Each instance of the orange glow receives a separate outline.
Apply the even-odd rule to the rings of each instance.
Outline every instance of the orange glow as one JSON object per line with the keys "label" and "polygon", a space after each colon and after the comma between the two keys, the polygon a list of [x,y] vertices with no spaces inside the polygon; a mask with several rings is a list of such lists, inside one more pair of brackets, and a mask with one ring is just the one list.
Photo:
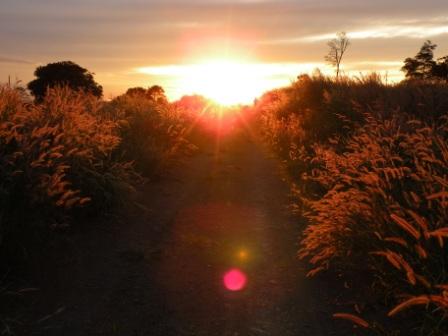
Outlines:
{"label": "orange glow", "polygon": [[248,259],[249,255],[247,251],[243,249],[244,250],[240,250],[237,255],[239,260],[244,261],[246,261]]}
{"label": "orange glow", "polygon": [[201,95],[219,104],[227,106],[241,104],[250,104],[268,90],[290,84],[297,74],[311,71],[319,64],[297,64],[291,63],[285,64],[260,63],[241,57],[230,57],[226,58],[213,58],[205,59],[194,64],[172,65],[140,67],[135,69],[136,73],[162,78],[161,82],[172,80],[171,85],[174,89],[167,91],[171,99],[177,99],[184,95]]}
{"label": "orange glow", "polygon": [[246,285],[247,281],[247,277],[246,276],[243,272],[238,269],[231,269],[231,270],[227,272],[224,276],[223,283],[224,281],[224,286],[230,291],[239,291],[243,289]]}
{"label": "orange glow", "polygon": [[189,86],[194,90],[202,94],[220,104],[225,105],[230,105],[242,103],[251,103],[255,97],[257,97],[263,89],[260,86],[260,74],[254,71],[253,67],[247,66],[246,64],[235,61],[225,60],[216,60],[203,63],[196,66],[195,76],[185,79],[181,85],[181,88],[187,90]]}

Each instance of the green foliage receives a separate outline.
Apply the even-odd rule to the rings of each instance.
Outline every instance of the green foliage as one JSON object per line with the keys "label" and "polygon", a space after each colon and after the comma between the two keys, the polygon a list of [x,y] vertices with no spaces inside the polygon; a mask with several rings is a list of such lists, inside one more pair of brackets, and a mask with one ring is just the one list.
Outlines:
{"label": "green foliage", "polygon": [[34,73],[37,78],[28,84],[28,88],[35,97],[37,101],[42,101],[46,94],[48,88],[66,86],[74,90],[80,90],[99,98],[102,97],[103,90],[101,86],[94,81],[93,74],[86,69],[70,61],[64,61],[62,62],[50,63],[44,66],[39,66]]}

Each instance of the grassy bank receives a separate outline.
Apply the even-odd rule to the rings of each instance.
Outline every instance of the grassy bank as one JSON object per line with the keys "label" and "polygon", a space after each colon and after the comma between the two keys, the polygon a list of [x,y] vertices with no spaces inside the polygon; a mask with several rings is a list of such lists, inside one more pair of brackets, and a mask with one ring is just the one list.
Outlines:
{"label": "grassy bank", "polygon": [[[302,76],[289,87],[267,93],[255,104],[265,139],[284,161],[293,178],[297,201],[293,206],[301,212],[307,224],[303,234],[299,256],[310,262],[309,276],[318,276],[323,272],[342,275],[347,288],[354,288],[363,293],[349,311],[341,312],[353,315],[337,315],[382,334],[401,330],[403,334],[430,335],[446,335],[448,307],[448,252],[447,248],[448,230],[447,222],[448,150],[446,143],[448,135],[448,85],[435,82],[405,82],[394,85],[385,85],[378,76],[373,75],[365,78],[334,80],[321,76],[312,77]],[[397,325],[385,331],[379,322],[384,325]]]}
{"label": "grassy bank", "polygon": [[24,95],[22,90],[4,85],[0,90],[0,246],[1,306],[0,320],[4,321],[5,331],[9,325],[6,316],[11,317],[9,310],[12,306],[11,296],[21,295],[19,279],[31,277],[40,253],[59,239],[58,232],[103,219],[121,207],[132,203],[137,186],[152,178],[169,167],[193,146],[184,138],[187,122],[168,101],[155,101],[147,98],[124,95],[107,102],[87,94],[63,88],[51,89],[41,103],[33,103]]}

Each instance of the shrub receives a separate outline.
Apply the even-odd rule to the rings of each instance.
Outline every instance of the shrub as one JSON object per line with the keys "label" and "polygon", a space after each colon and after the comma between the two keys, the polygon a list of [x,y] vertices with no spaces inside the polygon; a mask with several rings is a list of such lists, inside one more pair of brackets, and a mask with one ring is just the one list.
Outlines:
{"label": "shrub", "polygon": [[120,143],[117,122],[103,117],[98,113],[102,104],[97,98],[62,88],[51,89],[41,104],[36,105],[23,102],[16,90],[6,87],[0,87],[0,183],[1,235],[5,240],[5,235],[14,228],[13,223],[18,226],[26,226],[23,214],[39,213],[35,222],[53,222],[53,224],[64,222],[67,216],[87,207],[100,212],[114,204],[121,196],[124,190],[131,190],[135,175],[131,163],[113,160],[112,153]]}
{"label": "shrub", "polygon": [[327,191],[323,197],[308,202],[310,210],[306,215],[310,225],[305,229],[300,256],[308,258],[315,267],[310,274],[329,268],[333,264],[339,269],[351,269],[364,270],[372,275],[372,280],[381,285],[385,293],[392,293],[393,303],[403,302],[390,311],[389,315],[393,316],[408,306],[421,305],[434,322],[433,326],[441,326],[448,313],[448,300],[447,296],[448,274],[446,267],[448,260],[447,240],[448,236],[447,190],[448,150],[446,143],[448,132],[448,123],[443,117],[438,125],[428,125],[420,121],[408,119],[405,123],[398,117],[384,120],[368,115],[366,124],[358,129],[348,141],[344,152],[339,154],[332,148],[316,147],[315,170],[305,177],[319,183]]}
{"label": "shrub", "polygon": [[[13,270],[13,276],[22,275],[35,260],[41,261],[39,251],[49,245],[61,246],[55,234],[50,234],[53,229],[65,227],[69,224],[79,223],[92,215],[103,216],[122,204],[134,204],[132,196],[134,185],[142,183],[141,172],[148,176],[172,163],[178,156],[179,152],[191,149],[191,145],[185,140],[186,126],[181,114],[160,95],[163,90],[159,87],[153,87],[150,96],[126,95],[107,103],[92,95],[62,87],[49,88],[41,101],[34,103],[24,98],[23,90],[2,86],[0,93],[0,275]],[[9,276],[0,286],[0,332],[8,332],[12,322],[8,320],[14,312],[13,305],[3,293],[3,287],[16,291],[17,283],[10,284]],[[61,253],[60,249],[51,248],[51,253]]]}
{"label": "shrub", "polygon": [[[412,315],[411,331],[434,335],[444,335],[448,313],[448,257],[447,242],[448,236],[447,199],[448,145],[447,98],[448,86],[439,83],[409,82],[391,86],[383,84],[375,77],[334,82],[322,77],[316,78],[302,78],[291,87],[269,93],[257,105],[265,138],[283,158],[294,175],[298,194],[296,207],[303,208],[307,224],[303,234],[299,255],[309,261],[312,266],[309,277],[329,269],[343,275],[350,282],[355,274],[365,274],[363,289],[372,289],[376,299],[386,305],[389,316],[402,316],[420,308],[425,314]],[[378,324],[369,324],[351,314],[335,314],[359,321],[376,329]],[[326,123],[328,116],[332,116],[328,127],[318,125]]]}
{"label": "shrub", "polygon": [[102,97],[103,91],[102,87],[96,83],[93,76],[94,74],[83,68],[77,64],[70,61],[64,61],[62,62],[50,63],[44,66],[38,66],[34,73],[37,78],[32,81],[28,84],[28,88],[37,101],[41,102],[46,95],[47,89],[64,85],[74,90],[86,92],[97,97]]}
{"label": "shrub", "polygon": [[146,176],[150,176],[156,172],[160,172],[164,168],[170,165],[180,157],[180,154],[192,150],[193,146],[186,140],[187,122],[177,108],[164,100],[160,100],[149,99],[144,96],[138,95],[123,95],[106,104],[101,112],[115,120],[120,120],[120,133],[121,141],[119,145],[116,149],[116,154],[124,159],[133,161],[138,171]]}

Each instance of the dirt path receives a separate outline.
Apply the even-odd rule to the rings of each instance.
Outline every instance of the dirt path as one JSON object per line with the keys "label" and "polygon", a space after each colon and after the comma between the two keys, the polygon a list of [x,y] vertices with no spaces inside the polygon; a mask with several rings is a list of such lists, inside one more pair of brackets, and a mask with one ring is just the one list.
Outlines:
{"label": "dirt path", "polygon": [[[298,226],[284,208],[288,201],[288,188],[282,181],[280,169],[247,134],[239,133],[229,137],[188,159],[185,165],[172,178],[149,185],[144,191],[143,204],[150,209],[144,218],[140,215],[130,216],[126,222],[100,225],[91,232],[79,233],[70,240],[71,250],[76,251],[75,257],[60,264],[56,275],[47,278],[44,270],[40,279],[41,291],[34,295],[33,302],[25,316],[29,317],[23,332],[28,335],[251,335],[337,335],[326,296],[325,284],[307,280],[304,275],[305,271],[296,258]],[[247,275],[247,286],[239,292],[228,291],[223,284],[223,275],[231,268],[238,268]]]}

